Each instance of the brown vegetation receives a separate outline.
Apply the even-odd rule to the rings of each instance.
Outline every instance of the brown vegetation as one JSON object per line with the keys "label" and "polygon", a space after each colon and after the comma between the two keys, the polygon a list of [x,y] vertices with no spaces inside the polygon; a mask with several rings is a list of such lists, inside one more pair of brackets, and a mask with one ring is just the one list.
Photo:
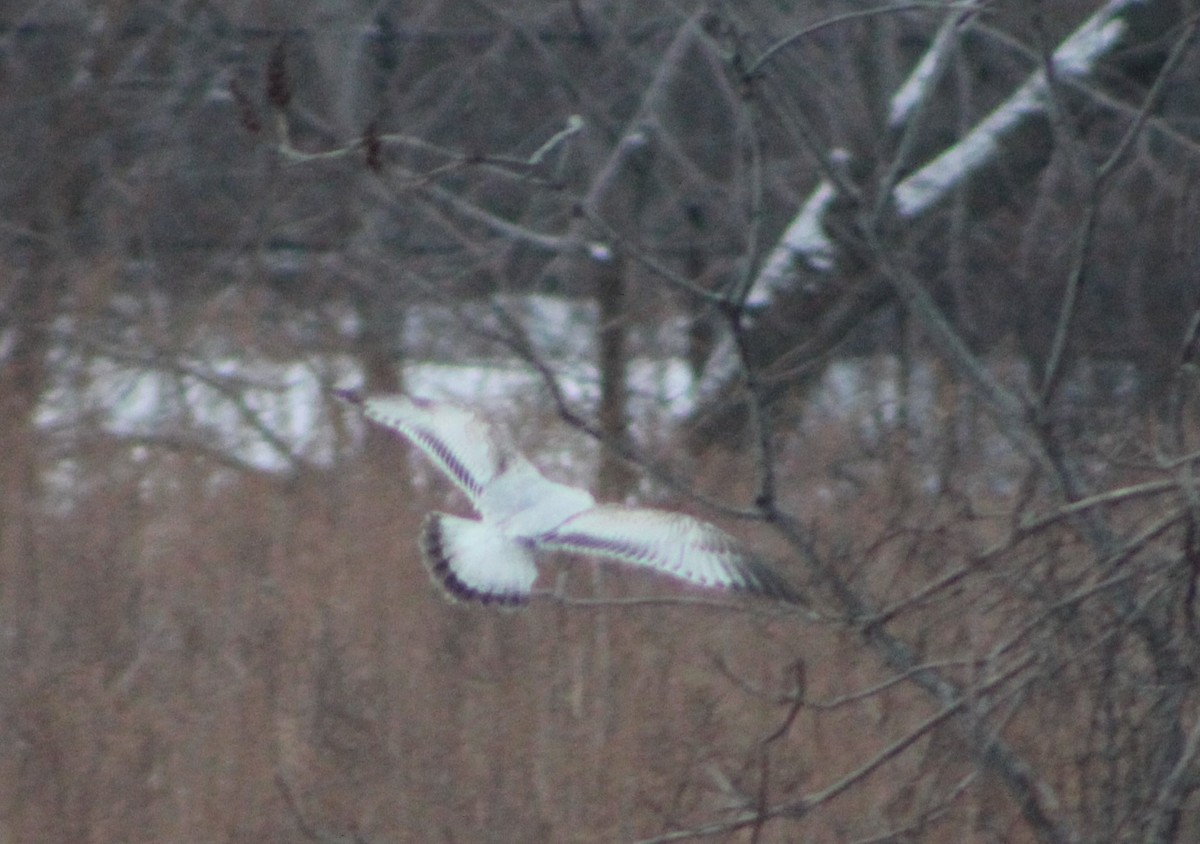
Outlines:
{"label": "brown vegetation", "polygon": [[[1196,9],[1189,3],[900,3],[638,3],[194,4],[175,0],[6,9],[0,26],[0,636],[0,841],[471,841],[1186,842],[1200,838],[1200,653],[1197,369],[1200,345]],[[417,560],[417,527],[427,510],[465,507],[420,461],[332,400],[333,387],[410,388],[437,365],[507,384],[472,396],[512,426],[534,460],[602,491],[711,518],[761,551],[804,593],[801,608],[690,591],[640,573],[556,560],[529,610],[505,613],[444,602]],[[899,208],[897,189],[1039,77],[1045,92],[985,161],[917,215]],[[888,116],[907,74],[935,44],[949,44],[918,105],[899,123]],[[1096,14],[1120,37],[1076,69],[1053,53]],[[787,232],[822,190],[824,247],[788,244]]]}

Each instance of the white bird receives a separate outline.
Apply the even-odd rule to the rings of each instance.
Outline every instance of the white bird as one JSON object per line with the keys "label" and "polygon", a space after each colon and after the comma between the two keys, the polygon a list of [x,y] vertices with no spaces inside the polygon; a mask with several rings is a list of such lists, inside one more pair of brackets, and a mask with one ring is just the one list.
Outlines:
{"label": "white bird", "polygon": [[511,606],[527,603],[537,574],[534,557],[538,552],[561,551],[591,555],[650,568],[699,585],[749,592],[789,601],[798,600],[789,584],[724,531],[682,513],[598,503],[588,491],[549,480],[479,416],[452,404],[396,395],[361,397],[350,391],[338,391],[337,396],[362,408],[366,418],[399,433],[416,446],[464,492],[481,518],[468,519],[434,511],[423,521],[420,542],[424,562],[432,577],[450,597]]}

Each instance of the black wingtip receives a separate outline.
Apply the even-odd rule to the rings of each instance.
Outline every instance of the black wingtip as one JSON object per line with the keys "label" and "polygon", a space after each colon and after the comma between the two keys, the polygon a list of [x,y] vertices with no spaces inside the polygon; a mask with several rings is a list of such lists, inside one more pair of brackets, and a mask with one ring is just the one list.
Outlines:
{"label": "black wingtip", "polygon": [[337,398],[352,405],[361,406],[364,401],[363,396],[357,390],[349,389],[336,389],[332,392]]}
{"label": "black wingtip", "polygon": [[798,605],[804,603],[798,591],[784,578],[765,563],[756,560],[747,567],[747,581],[739,587],[742,591],[755,594],[767,598]]}

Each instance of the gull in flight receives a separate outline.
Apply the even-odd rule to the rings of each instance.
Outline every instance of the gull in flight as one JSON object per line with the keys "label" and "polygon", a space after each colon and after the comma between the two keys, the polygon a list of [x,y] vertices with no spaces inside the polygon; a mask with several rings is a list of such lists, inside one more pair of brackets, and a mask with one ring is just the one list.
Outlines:
{"label": "gull in flight", "polygon": [[337,391],[339,398],[361,407],[366,418],[402,435],[421,451],[463,491],[481,517],[473,520],[433,511],[422,523],[420,546],[426,567],[449,597],[507,606],[527,603],[537,574],[534,557],[540,552],[558,551],[589,555],[650,568],[701,586],[755,593],[787,601],[798,600],[789,584],[729,535],[714,526],[679,512],[597,503],[589,491],[549,480],[482,418],[456,405],[398,395],[360,396],[352,391]]}

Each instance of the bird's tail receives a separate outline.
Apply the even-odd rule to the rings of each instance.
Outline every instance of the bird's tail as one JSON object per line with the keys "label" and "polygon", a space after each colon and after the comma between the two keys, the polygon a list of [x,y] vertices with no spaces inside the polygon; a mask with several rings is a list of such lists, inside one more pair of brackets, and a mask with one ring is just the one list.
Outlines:
{"label": "bird's tail", "polygon": [[529,599],[536,573],[531,551],[508,537],[488,523],[434,512],[428,515],[422,525],[420,543],[423,560],[432,578],[450,598],[493,605],[513,607],[525,604]]}

